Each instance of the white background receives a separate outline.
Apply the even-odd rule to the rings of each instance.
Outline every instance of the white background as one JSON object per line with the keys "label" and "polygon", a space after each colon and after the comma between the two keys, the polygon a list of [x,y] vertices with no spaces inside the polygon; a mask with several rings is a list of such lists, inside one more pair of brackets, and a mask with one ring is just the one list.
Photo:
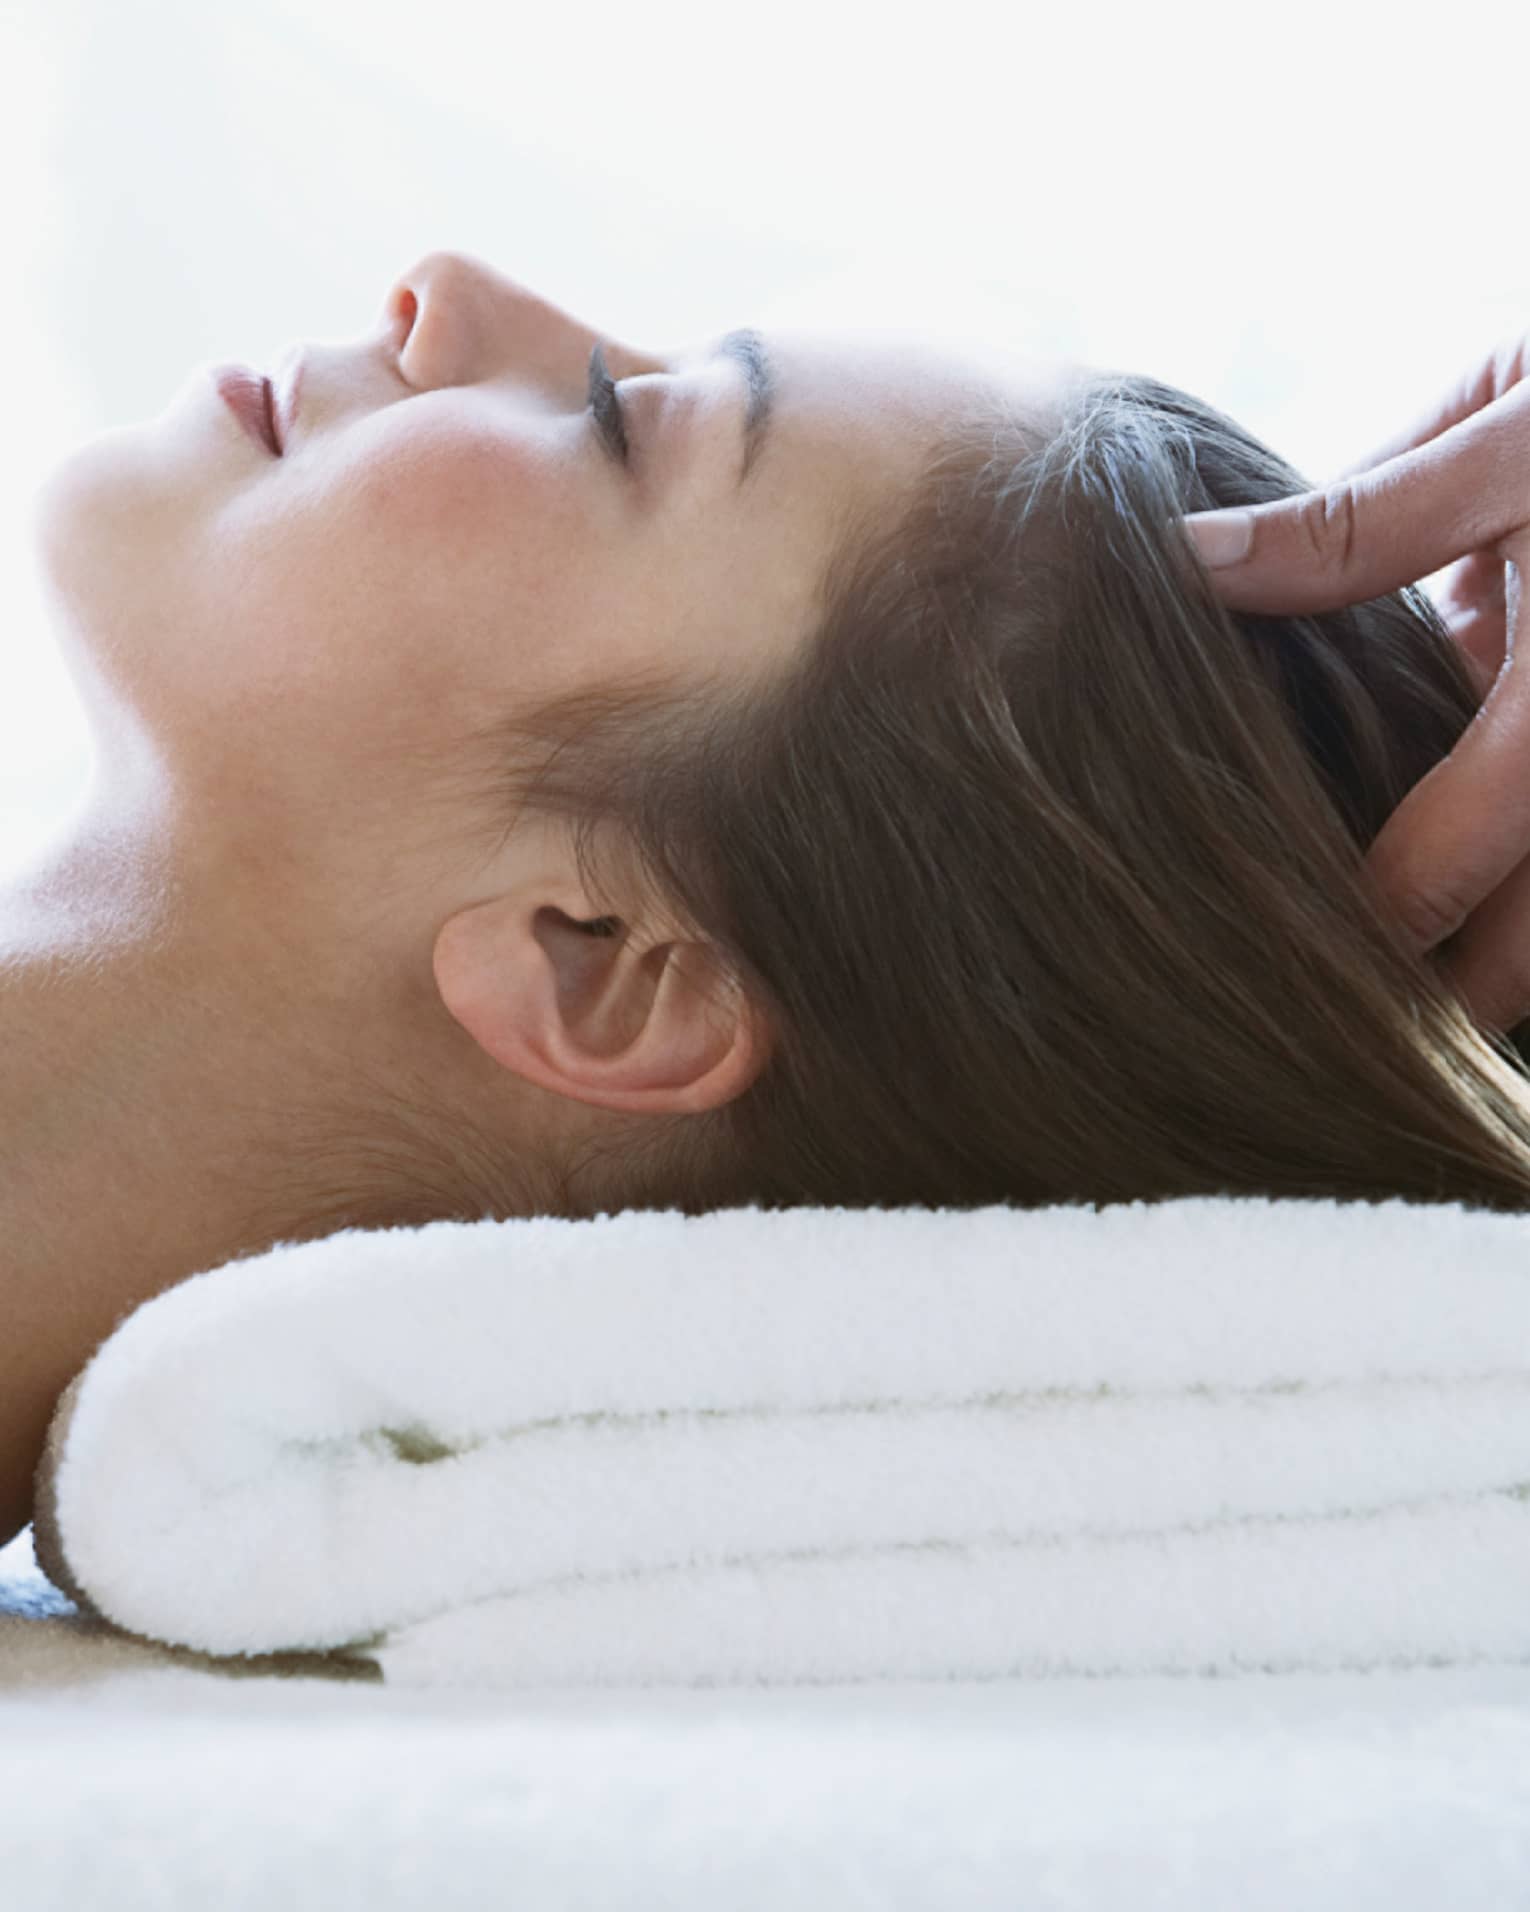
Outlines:
{"label": "white background", "polygon": [[790,0],[561,6],[453,0],[0,0],[0,192],[6,294],[0,309],[0,582],[0,863],[24,853],[69,807],[89,773],[89,738],[38,592],[28,508],[42,476],[67,450],[102,430],[155,415],[198,361],[244,360],[267,370],[293,341],[356,338],[399,270],[438,245],[469,249],[617,336],[657,345],[752,322],[916,324],[1003,334],[1018,347],[1156,374],[1224,406],[1317,480],[1392,434],[1500,338],[1530,326],[1530,200],[1525,162],[1530,35],[1519,8],[1391,3],[993,6],[984,0],[885,8]]}

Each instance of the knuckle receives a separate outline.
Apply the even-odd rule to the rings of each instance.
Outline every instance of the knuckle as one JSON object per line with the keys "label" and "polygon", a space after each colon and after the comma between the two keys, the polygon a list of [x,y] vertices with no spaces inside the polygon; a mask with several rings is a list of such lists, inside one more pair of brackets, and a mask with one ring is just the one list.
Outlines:
{"label": "knuckle", "polygon": [[1354,557],[1358,535],[1358,514],[1354,492],[1348,482],[1340,482],[1317,493],[1302,521],[1313,559],[1325,571],[1341,572],[1348,569]]}

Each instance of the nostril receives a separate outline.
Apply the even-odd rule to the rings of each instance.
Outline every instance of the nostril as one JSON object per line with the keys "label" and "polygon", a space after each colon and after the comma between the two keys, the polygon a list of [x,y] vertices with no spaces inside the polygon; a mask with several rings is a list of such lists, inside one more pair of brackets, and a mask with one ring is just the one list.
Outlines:
{"label": "nostril", "polygon": [[417,317],[418,303],[417,297],[407,284],[399,284],[389,291],[381,309],[380,324],[393,341],[395,349],[401,353],[411,334]]}
{"label": "nostril", "polygon": [[418,308],[418,301],[413,292],[406,287],[401,290],[395,301],[395,320],[399,329],[400,350],[408,340],[413,328]]}

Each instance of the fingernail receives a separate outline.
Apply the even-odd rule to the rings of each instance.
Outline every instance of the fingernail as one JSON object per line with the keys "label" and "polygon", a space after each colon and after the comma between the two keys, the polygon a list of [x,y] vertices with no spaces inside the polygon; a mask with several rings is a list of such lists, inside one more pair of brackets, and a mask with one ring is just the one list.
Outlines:
{"label": "fingernail", "polygon": [[1236,563],[1247,555],[1253,540],[1253,518],[1247,510],[1234,509],[1190,517],[1184,520],[1185,526],[1205,565],[1211,569],[1222,568]]}

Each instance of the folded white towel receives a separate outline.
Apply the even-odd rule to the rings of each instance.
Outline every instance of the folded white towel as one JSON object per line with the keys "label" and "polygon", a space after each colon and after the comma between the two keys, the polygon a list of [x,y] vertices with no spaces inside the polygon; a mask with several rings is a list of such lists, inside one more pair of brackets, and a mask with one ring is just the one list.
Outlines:
{"label": "folded white towel", "polygon": [[219,1655],[336,1648],[375,1660],[395,1684],[696,1684],[1124,1672],[1216,1672],[1530,1659],[1530,1218],[1446,1205],[1201,1198],[1108,1207],[650,1212],[347,1232],[227,1264],[171,1288],[119,1324],[61,1401],[38,1482],[37,1553],[43,1568],[88,1607],[126,1630]]}

